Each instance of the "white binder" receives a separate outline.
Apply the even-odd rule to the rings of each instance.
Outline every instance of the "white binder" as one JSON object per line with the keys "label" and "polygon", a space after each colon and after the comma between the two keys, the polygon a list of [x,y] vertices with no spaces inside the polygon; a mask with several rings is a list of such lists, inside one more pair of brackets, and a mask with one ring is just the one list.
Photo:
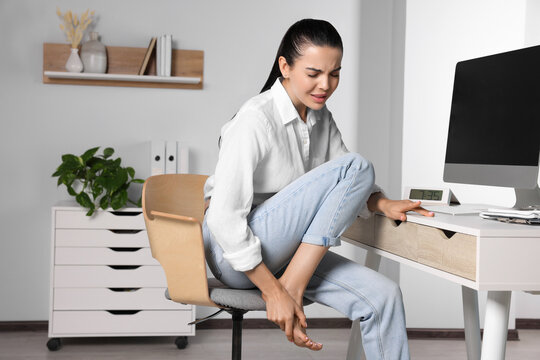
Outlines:
{"label": "white binder", "polygon": [[165,141],[151,141],[151,152],[150,156],[151,170],[151,175],[159,175],[165,173]]}
{"label": "white binder", "polygon": [[189,173],[189,149],[186,145],[179,142],[178,145],[178,155],[177,172],[180,173],[185,174]]}
{"label": "white binder", "polygon": [[166,142],[165,151],[165,174],[176,174],[177,172],[177,142],[175,141],[168,141]]}

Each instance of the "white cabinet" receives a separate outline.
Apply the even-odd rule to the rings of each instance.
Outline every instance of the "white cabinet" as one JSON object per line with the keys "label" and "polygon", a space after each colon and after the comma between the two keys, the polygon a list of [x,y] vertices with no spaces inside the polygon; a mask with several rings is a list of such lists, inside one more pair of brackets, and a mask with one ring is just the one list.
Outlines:
{"label": "white cabinet", "polygon": [[57,350],[60,346],[60,337],[112,336],[178,336],[176,343],[179,348],[185,347],[188,336],[195,335],[195,327],[187,324],[195,319],[195,306],[179,304],[165,299],[166,282],[165,273],[151,254],[141,208],[128,208],[118,211],[108,211],[98,210],[94,216],[88,218],[85,211],[75,203],[53,206],[52,211],[51,279],[50,292],[49,332],[49,350]]}

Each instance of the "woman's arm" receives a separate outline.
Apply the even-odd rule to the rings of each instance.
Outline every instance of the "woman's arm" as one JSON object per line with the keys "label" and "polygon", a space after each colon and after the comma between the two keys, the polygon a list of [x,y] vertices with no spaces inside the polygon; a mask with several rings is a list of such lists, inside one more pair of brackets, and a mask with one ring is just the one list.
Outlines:
{"label": "woman's arm", "polygon": [[414,202],[409,200],[392,200],[385,197],[382,192],[374,192],[369,198],[367,204],[369,210],[373,212],[382,212],[386,217],[396,220],[407,221],[406,212],[413,211],[425,216],[431,217],[435,214],[426,210],[421,207],[420,208],[421,202],[419,201]]}
{"label": "woman's arm", "polygon": [[301,324],[305,325],[306,321],[305,315],[301,307],[289,294],[286,290],[270,271],[262,261],[256,267],[251,270],[244,272],[253,283],[261,290],[263,299],[266,303],[267,318],[280,326],[281,330],[285,332],[289,341],[293,341],[293,330],[295,317],[299,319]]}

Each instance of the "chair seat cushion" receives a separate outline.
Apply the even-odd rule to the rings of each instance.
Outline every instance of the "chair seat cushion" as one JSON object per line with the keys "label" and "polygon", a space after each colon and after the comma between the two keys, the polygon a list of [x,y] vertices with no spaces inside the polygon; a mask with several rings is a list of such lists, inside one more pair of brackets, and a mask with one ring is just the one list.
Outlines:
{"label": "chair seat cushion", "polygon": [[[250,311],[255,311],[257,310],[266,311],[266,304],[262,298],[260,290],[256,289],[235,289],[229,288],[215,278],[208,278],[208,283],[210,298],[217,304],[225,307]],[[305,298],[303,302],[304,306],[311,304],[313,302]],[[168,288],[165,293],[166,298],[170,299]]]}

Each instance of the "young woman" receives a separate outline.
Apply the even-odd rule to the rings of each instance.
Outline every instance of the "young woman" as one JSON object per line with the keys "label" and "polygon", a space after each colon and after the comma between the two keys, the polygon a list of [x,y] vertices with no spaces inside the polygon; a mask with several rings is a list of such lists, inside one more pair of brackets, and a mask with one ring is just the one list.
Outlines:
{"label": "young woman", "polygon": [[305,19],[291,25],[280,44],[272,71],[260,94],[247,101],[221,131],[219,159],[214,173],[205,184],[206,211],[203,226],[207,262],[215,277],[232,288],[259,288],[266,303],[268,319],[279,325],[290,342],[314,350],[320,350],[323,346],[306,336],[307,321],[302,308],[303,297],[334,308],[353,320],[360,319],[364,350],[368,359],[409,359],[401,292],[396,284],[378,273],[327,250],[340,244],[340,236],[358,215],[369,216],[369,211],[380,211],[392,219],[406,220],[406,212],[412,210],[432,217],[418,202],[388,200],[374,183],[374,172],[371,163],[359,155],[348,151],[330,112],[324,105],[339,83],[343,48],[340,36],[331,24],[321,20]]}

